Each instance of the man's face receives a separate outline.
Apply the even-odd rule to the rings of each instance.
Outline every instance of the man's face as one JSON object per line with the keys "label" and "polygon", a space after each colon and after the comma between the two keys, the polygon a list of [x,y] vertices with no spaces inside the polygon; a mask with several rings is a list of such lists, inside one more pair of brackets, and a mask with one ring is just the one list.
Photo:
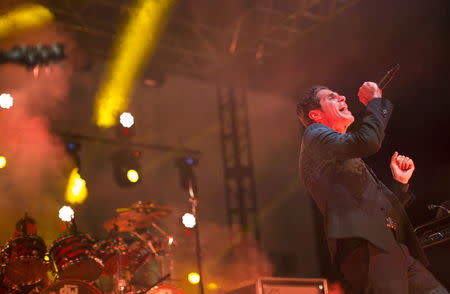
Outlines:
{"label": "man's face", "polygon": [[329,89],[321,89],[317,94],[317,96],[320,100],[321,109],[312,110],[311,112],[315,112],[312,118],[316,121],[324,124],[332,128],[337,131],[341,132],[345,132],[348,127],[354,120],[352,113],[348,110],[348,106],[345,101],[346,101],[346,97],[342,96],[335,92]]}

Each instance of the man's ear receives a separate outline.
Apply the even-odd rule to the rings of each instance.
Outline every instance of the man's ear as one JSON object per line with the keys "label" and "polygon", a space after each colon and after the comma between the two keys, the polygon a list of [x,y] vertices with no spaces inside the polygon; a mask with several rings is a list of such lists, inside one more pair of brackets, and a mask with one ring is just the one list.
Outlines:
{"label": "man's ear", "polygon": [[320,110],[316,109],[309,111],[308,115],[310,119],[316,122],[320,121],[322,118],[322,114]]}

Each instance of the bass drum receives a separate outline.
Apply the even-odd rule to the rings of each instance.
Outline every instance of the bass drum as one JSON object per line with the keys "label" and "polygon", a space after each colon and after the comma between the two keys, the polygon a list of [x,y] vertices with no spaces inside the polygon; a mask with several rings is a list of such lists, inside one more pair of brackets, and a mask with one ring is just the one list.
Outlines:
{"label": "bass drum", "polygon": [[60,280],[47,287],[38,293],[41,294],[53,294],[57,293],[64,294],[102,294],[102,292],[92,285],[82,281],[78,280]]}
{"label": "bass drum", "polygon": [[186,293],[177,288],[171,286],[159,285],[161,286],[156,286],[144,293],[149,294],[184,294]]}

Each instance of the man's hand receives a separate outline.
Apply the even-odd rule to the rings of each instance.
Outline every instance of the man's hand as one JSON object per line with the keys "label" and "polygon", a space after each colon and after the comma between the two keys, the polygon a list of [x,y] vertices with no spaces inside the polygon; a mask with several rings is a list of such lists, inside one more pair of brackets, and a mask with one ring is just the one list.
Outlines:
{"label": "man's hand", "polygon": [[394,179],[399,182],[405,184],[407,184],[413,173],[415,169],[414,163],[413,160],[408,157],[401,155],[399,155],[397,151],[392,155],[390,166],[392,174]]}
{"label": "man's hand", "polygon": [[380,89],[379,88],[377,84],[373,82],[366,82],[359,88],[358,95],[360,102],[367,106],[368,102],[375,98],[378,98],[382,97],[382,90]]}

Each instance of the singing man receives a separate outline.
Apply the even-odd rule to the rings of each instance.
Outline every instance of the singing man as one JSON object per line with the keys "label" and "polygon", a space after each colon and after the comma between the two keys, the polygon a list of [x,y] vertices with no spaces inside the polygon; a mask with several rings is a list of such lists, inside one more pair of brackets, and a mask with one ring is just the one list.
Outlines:
{"label": "singing man", "polygon": [[323,216],[324,229],[331,256],[341,276],[342,283],[347,294],[449,294],[425,267],[427,260],[404,209],[412,200],[412,195],[408,193],[409,181],[415,169],[413,160],[396,152],[392,156],[390,166],[393,178],[392,191],[383,184],[361,158],[375,154],[381,147],[386,127],[392,112],[393,106],[389,100],[382,97],[382,91],[375,82],[365,82],[359,89],[358,95],[360,102],[366,106],[365,113],[359,126],[354,131],[347,131],[354,118],[346,103],[346,97],[326,87],[320,86],[313,87],[301,97],[297,106],[297,114],[300,121],[305,127],[302,140],[299,162],[301,178]]}

